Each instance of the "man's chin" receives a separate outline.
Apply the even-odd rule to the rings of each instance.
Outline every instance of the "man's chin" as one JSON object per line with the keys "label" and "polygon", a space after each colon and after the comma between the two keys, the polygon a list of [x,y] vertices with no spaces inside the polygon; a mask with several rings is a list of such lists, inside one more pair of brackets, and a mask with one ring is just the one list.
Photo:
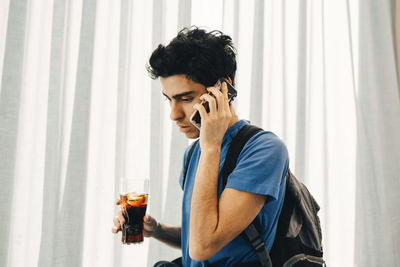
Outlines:
{"label": "man's chin", "polygon": [[196,129],[198,128],[194,129],[186,133],[184,133],[187,138],[190,139],[195,139],[199,137],[199,133],[200,134],[198,129]]}

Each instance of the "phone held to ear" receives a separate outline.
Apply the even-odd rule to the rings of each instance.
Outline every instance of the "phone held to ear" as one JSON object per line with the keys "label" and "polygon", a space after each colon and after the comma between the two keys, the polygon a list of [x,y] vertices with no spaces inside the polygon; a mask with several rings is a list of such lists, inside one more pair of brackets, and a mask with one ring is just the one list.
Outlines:
{"label": "phone held to ear", "polygon": [[[226,82],[228,89],[228,101],[230,105],[234,99],[237,95],[237,92],[235,88],[224,78],[220,78],[214,86],[220,90],[221,90],[222,82]],[[193,114],[190,119],[190,121],[194,126],[200,130],[201,124],[201,117],[199,111],[196,110]],[[208,114],[209,110],[208,101],[202,101],[202,103],[201,103],[205,108]]]}

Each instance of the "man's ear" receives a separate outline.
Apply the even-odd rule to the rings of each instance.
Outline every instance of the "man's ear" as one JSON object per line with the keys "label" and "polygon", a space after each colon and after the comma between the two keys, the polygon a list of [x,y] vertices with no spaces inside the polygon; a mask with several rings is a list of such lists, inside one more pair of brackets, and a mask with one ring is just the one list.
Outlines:
{"label": "man's ear", "polygon": [[230,77],[226,77],[228,78],[226,79],[232,86],[232,81]]}

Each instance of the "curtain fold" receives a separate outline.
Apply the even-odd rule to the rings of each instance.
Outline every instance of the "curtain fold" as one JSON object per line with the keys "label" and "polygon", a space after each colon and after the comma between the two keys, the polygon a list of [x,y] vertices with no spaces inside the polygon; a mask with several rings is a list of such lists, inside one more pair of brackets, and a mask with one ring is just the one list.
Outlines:
{"label": "curtain fold", "polygon": [[[126,128],[128,117],[129,93],[129,71],[131,63],[130,49],[131,43],[131,33],[130,29],[132,22],[132,8],[133,4],[132,1],[121,1],[120,8],[120,23],[119,28],[120,32],[119,39],[118,77],[117,104],[116,132],[115,149],[115,163],[114,196],[120,195],[121,181],[119,178],[124,176],[126,168],[126,154],[127,144],[126,140],[128,135]],[[122,266],[122,259],[121,240],[118,238],[114,238],[113,247],[113,262],[115,266]],[[117,214],[120,208],[115,206],[114,213]]]}
{"label": "curtain fold", "polygon": [[[84,0],[82,4],[82,17],[77,67],[76,72],[76,82],[74,90],[73,108],[69,146],[66,161],[65,181],[59,180],[54,181],[54,174],[60,177],[57,172],[51,172],[51,167],[59,167],[59,162],[54,162],[48,157],[46,179],[44,187],[47,192],[46,197],[43,201],[43,213],[42,218],[45,223],[42,230],[42,238],[41,257],[39,261],[39,266],[79,266],[82,262],[84,228],[82,223],[85,219],[85,211],[86,193],[88,154],[91,97],[92,69],[96,13],[96,1]],[[55,130],[59,125],[57,120],[48,120],[48,133],[53,136]],[[47,141],[57,141],[53,143],[46,143],[48,149],[59,148],[58,137],[50,137]],[[57,91],[61,92],[59,83],[50,88],[51,97],[59,97]],[[49,116],[53,113],[58,114],[57,102],[49,107],[55,110],[48,110]],[[55,14],[55,21],[59,14]],[[51,101],[58,101],[58,99],[51,99]],[[55,49],[54,53],[60,52]],[[64,3],[59,3],[61,7]],[[57,149],[55,153],[59,155]]]}
{"label": "curtain fold", "polygon": [[306,100],[307,92],[306,94],[307,82],[306,84],[307,76],[307,66],[306,64],[308,55],[307,44],[307,0],[299,0],[298,33],[298,48],[297,70],[298,74],[297,79],[297,99],[296,108],[297,106],[296,115],[296,139],[295,143],[296,145],[295,152],[296,150],[295,159],[296,159],[295,166],[296,172],[299,177],[305,177],[306,141],[306,129],[305,125],[306,119],[306,109],[305,111],[306,104]]}
{"label": "curtain fold", "polygon": [[[263,58],[264,46],[265,46],[264,39],[264,0],[255,1],[254,14],[253,31],[252,50],[251,83],[252,92],[250,98],[250,107],[258,107],[262,106],[263,94],[263,77],[262,73],[264,72],[263,67],[263,61],[258,61],[257,58]],[[261,125],[262,121],[262,113],[257,109],[250,109],[250,113],[249,118],[253,124],[257,125]]]}
{"label": "curtain fold", "polygon": [[[157,219],[162,217],[162,208],[160,204],[162,201],[162,186],[160,186],[161,181],[164,161],[162,156],[164,152],[163,149],[163,136],[160,134],[163,130],[162,126],[163,122],[162,95],[159,94],[160,86],[158,81],[152,81],[151,92],[151,136],[150,159],[151,165],[150,174],[150,178],[153,182],[156,178],[160,183],[151,183],[150,186],[151,216]],[[164,42],[165,32],[164,34],[165,14],[165,1],[153,1],[153,12],[152,16],[153,20],[152,29],[152,48],[155,49],[159,44]],[[162,250],[162,244],[152,238],[149,242],[150,249],[148,253],[148,266],[151,266],[151,262],[156,261],[159,255],[163,255]]]}
{"label": "curtain fold", "polygon": [[43,194],[42,234],[40,248],[38,266],[50,266],[53,264],[54,250],[54,245],[53,241],[56,234],[58,208],[60,201],[60,179],[56,179],[62,175],[61,163],[63,156],[63,133],[64,115],[67,110],[64,105],[63,97],[63,93],[65,89],[63,66],[65,58],[61,55],[65,54],[64,38],[66,30],[65,19],[68,7],[64,1],[54,1],[53,8],[52,39],[51,38],[52,45],[50,55],[50,70],[48,100],[47,117],[46,149]]}
{"label": "curtain fold", "polygon": [[390,1],[362,1],[360,5],[359,30],[360,35],[359,52],[359,74],[358,79],[359,85],[357,101],[358,134],[357,145],[356,236],[355,250],[356,264],[360,266],[395,266],[400,260],[399,252],[400,244],[400,216],[398,209],[400,202],[398,195],[400,188],[400,167],[398,163],[400,158],[400,110],[396,66],[395,43],[391,24]]}
{"label": "curtain fold", "polygon": [[5,38],[3,67],[1,71],[2,75],[0,94],[0,193],[0,212],[3,217],[9,219],[0,221],[0,240],[4,243],[0,247],[0,266],[7,266],[9,252],[10,220],[13,216],[12,211],[12,202],[14,195],[14,179],[16,164],[17,135],[19,124],[20,102],[24,64],[25,40],[27,12],[27,1],[22,0],[20,1],[10,1],[9,7],[7,29]]}
{"label": "curtain fold", "polygon": [[392,6],[394,10],[393,20],[394,26],[395,46],[395,47],[397,62],[396,67],[397,65],[397,72],[398,88],[399,100],[400,98],[400,2],[397,0],[393,0],[393,4]]}

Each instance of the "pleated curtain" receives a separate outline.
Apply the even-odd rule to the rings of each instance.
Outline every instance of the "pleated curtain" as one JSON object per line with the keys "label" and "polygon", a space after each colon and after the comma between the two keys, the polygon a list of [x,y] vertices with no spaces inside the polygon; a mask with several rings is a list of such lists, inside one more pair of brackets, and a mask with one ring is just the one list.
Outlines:
{"label": "pleated curtain", "polygon": [[287,144],[291,169],[309,189],[319,203],[325,256],[328,266],[396,266],[399,261],[400,237],[400,197],[400,108],[399,69],[400,4],[394,0],[325,0],[321,1],[255,0],[161,0],[145,1],[135,0],[107,1],[85,0],[2,0],[0,7],[0,266],[152,266],[157,260],[174,260],[181,252],[151,239],[139,245],[121,245],[120,236],[111,234],[112,220],[120,209],[116,205],[123,177],[150,177],[150,200],[148,212],[158,220],[174,225],[180,224],[182,192],[177,181],[183,164],[183,152],[190,143],[169,118],[169,106],[162,95],[159,80],[150,80],[145,66],[151,53],[160,43],[166,44],[184,27],[195,25],[210,30],[220,30],[232,36],[237,49],[238,70],[236,80],[237,98],[233,104],[239,117],[275,133]]}

